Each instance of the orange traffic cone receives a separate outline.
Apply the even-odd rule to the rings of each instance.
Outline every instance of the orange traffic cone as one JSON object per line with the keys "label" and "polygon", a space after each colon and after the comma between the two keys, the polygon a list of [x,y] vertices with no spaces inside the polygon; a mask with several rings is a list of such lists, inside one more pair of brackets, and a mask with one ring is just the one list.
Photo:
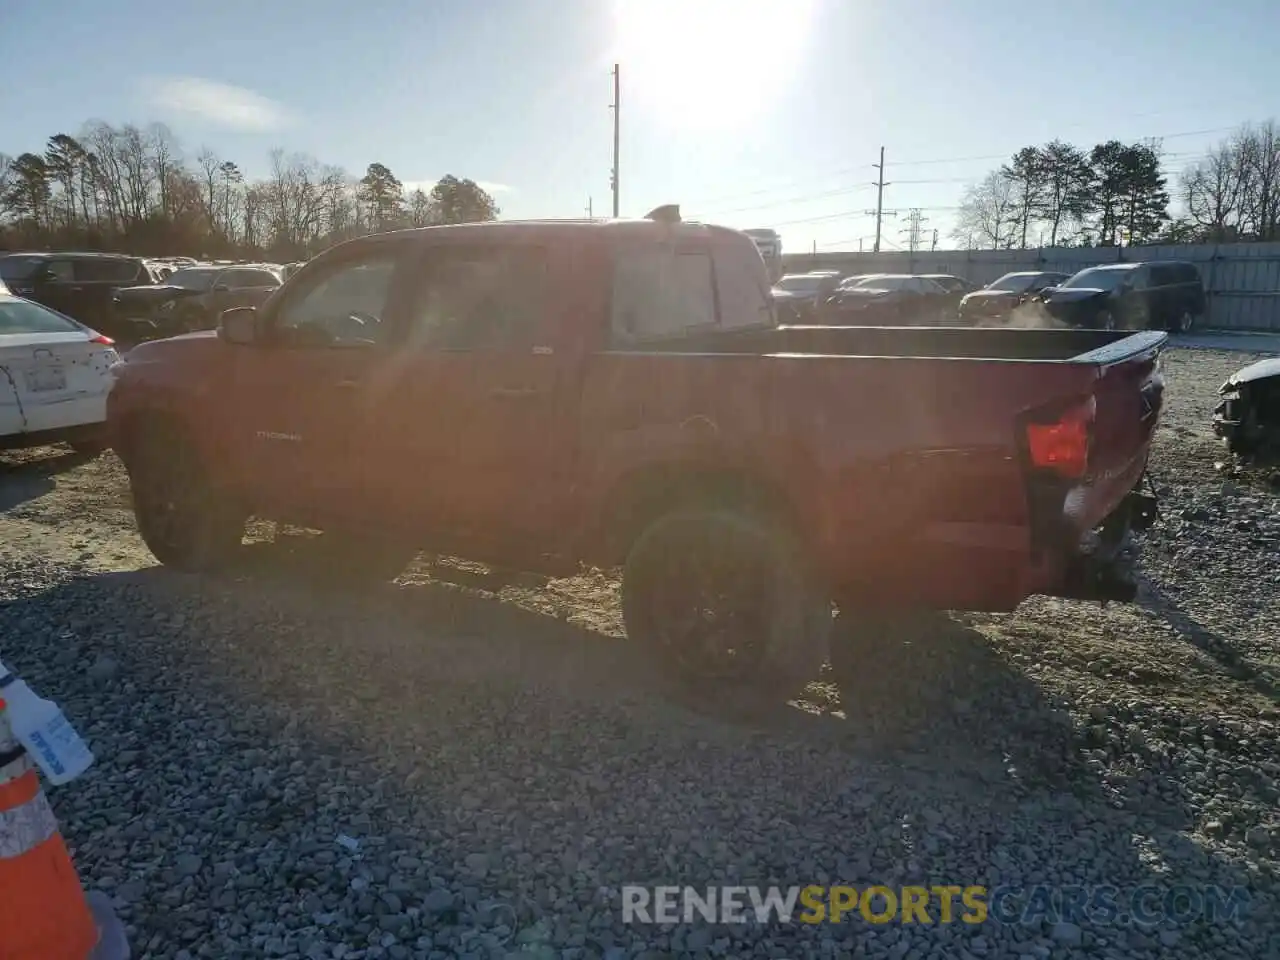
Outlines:
{"label": "orange traffic cone", "polygon": [[78,877],[30,758],[12,735],[3,700],[0,700],[0,960],[86,960],[97,944],[99,932]]}

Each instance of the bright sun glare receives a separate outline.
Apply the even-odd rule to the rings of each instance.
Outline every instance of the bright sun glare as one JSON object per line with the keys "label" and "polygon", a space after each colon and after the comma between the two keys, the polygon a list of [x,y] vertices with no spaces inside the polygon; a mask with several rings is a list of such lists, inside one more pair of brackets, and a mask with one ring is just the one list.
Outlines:
{"label": "bright sun glare", "polygon": [[640,0],[615,0],[616,55],[621,67],[625,105],[629,102],[679,126],[726,129],[752,119],[791,79],[798,66],[813,18],[813,0]]}

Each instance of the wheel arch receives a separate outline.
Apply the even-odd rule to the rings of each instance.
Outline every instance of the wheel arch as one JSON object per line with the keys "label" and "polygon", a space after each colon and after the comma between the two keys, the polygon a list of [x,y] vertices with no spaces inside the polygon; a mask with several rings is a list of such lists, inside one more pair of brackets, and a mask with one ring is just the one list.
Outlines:
{"label": "wheel arch", "polygon": [[623,563],[631,546],[649,525],[662,516],[675,510],[694,506],[727,507],[747,511],[780,522],[800,535],[804,528],[800,512],[781,485],[746,466],[679,461],[641,467],[621,477],[604,499],[594,535],[589,538],[590,561],[602,567],[613,567]]}

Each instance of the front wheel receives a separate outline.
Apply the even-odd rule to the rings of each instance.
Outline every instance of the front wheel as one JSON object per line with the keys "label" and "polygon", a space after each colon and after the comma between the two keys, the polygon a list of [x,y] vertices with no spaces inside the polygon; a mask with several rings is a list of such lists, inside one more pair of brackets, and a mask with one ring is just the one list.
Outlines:
{"label": "front wheel", "polygon": [[193,444],[177,431],[159,426],[131,443],[125,459],[132,492],[136,522],[144,542],[160,563],[178,570],[196,572],[218,569],[232,560],[242,541],[247,513],[234,497],[216,485]]}
{"label": "front wheel", "polygon": [[1098,316],[1098,328],[1107,331],[1114,331],[1118,329],[1115,314],[1109,310],[1104,310]]}
{"label": "front wheel", "polygon": [[665,678],[689,685],[724,684],[734,688],[796,689],[816,677],[826,657],[832,607],[814,581],[796,538],[780,523],[731,508],[684,508],[657,519],[636,541],[626,560],[622,590],[623,614],[628,636],[645,650]]}
{"label": "front wheel", "polygon": [[1191,332],[1195,324],[1195,317],[1190,310],[1183,309],[1179,314],[1171,326],[1171,332],[1186,334]]}

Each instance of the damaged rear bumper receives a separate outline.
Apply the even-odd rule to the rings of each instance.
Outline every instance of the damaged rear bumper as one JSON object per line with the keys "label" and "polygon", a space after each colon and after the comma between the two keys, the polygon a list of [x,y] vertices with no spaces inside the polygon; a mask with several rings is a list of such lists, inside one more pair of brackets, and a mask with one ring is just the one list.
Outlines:
{"label": "damaged rear bumper", "polygon": [[1048,595],[1062,598],[1108,602],[1132,602],[1137,596],[1136,553],[1130,534],[1148,529],[1158,516],[1158,503],[1155,495],[1136,492],[1129,493],[1080,549],[1066,560],[1059,583]]}

